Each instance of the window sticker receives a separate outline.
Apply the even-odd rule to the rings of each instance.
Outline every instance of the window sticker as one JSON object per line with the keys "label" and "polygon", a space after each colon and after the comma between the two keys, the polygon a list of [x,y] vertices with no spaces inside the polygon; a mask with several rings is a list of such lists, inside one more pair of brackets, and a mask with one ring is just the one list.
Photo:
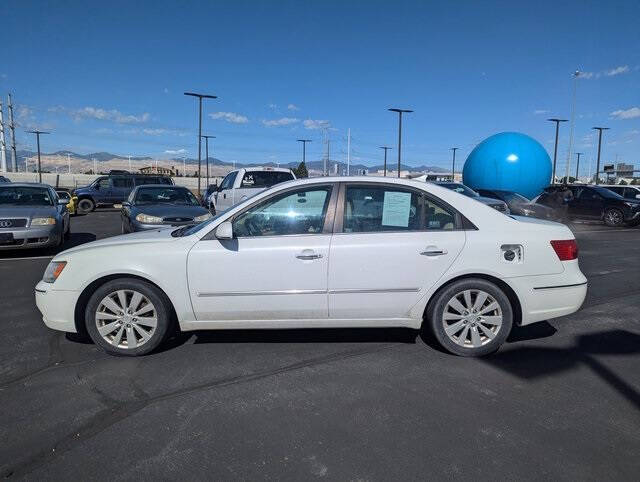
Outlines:
{"label": "window sticker", "polygon": [[399,192],[393,192],[385,191],[384,196],[382,223],[383,226],[408,227],[409,223],[410,210],[411,206],[411,193]]}

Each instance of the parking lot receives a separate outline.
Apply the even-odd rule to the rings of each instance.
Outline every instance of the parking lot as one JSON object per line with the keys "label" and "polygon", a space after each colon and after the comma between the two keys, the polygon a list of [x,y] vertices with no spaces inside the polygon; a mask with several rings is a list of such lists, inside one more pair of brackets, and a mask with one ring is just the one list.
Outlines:
{"label": "parking lot", "polygon": [[[0,342],[0,437],[0,476],[29,480],[90,479],[190,479],[231,480],[324,478],[342,480],[486,479],[638,480],[640,445],[640,228],[608,228],[599,224],[571,225],[580,245],[580,267],[589,280],[589,292],[582,310],[570,316],[514,330],[507,345],[496,354],[479,360],[445,355],[432,341],[409,330],[372,329],[198,332],[174,337],[161,351],[142,358],[119,358],[106,355],[88,341],[45,328],[34,302],[33,290],[53,253],[22,251],[0,253],[1,304],[0,317],[4,332]],[[72,234],[65,247],[121,233],[118,211],[106,209],[72,219]]]}

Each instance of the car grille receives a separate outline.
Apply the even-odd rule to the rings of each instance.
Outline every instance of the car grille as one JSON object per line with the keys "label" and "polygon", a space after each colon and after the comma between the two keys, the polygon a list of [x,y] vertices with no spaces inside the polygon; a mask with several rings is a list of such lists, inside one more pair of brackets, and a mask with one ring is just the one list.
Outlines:
{"label": "car grille", "polygon": [[27,219],[0,219],[0,228],[8,228],[21,227],[25,227],[27,223]]}
{"label": "car grille", "polygon": [[194,218],[190,217],[165,217],[164,219],[163,217],[163,222],[173,223],[192,222]]}

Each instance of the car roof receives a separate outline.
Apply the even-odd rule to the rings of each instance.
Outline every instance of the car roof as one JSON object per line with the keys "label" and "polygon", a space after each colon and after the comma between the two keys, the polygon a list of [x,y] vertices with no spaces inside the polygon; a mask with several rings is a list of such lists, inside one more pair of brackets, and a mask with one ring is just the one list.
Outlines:
{"label": "car roof", "polygon": [[[41,183],[26,183],[28,182],[17,183],[11,182],[13,183],[7,183],[10,185],[6,187],[34,187],[49,188],[53,189],[53,187],[47,184]],[[5,187],[3,184],[2,187]]]}
{"label": "car roof", "polygon": [[259,166],[255,167],[248,167],[234,170],[239,171],[243,170],[247,172],[282,172],[291,173],[291,169],[289,168],[284,168],[264,166]]}

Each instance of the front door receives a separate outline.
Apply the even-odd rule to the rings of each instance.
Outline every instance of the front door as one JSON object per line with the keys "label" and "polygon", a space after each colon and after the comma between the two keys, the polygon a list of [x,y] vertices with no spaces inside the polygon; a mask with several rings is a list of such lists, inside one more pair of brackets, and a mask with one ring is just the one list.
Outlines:
{"label": "front door", "polygon": [[331,245],[328,287],[329,291],[329,314],[331,319],[376,319],[407,318],[410,308],[417,303],[427,289],[431,288],[453,263],[465,243],[465,232],[459,229],[459,217],[452,208],[420,191],[400,185],[346,184],[340,199],[344,199],[343,206],[337,206],[336,231]]}
{"label": "front door", "polygon": [[590,189],[583,188],[578,194],[570,203],[569,211],[571,216],[582,219],[587,218],[600,219],[602,215],[604,202],[602,196],[598,193]]}
{"label": "front door", "polygon": [[223,211],[231,207],[234,203],[233,195],[234,193],[233,187],[238,173],[238,171],[233,171],[226,176],[223,180],[217,193],[216,198],[215,206],[218,213]]}
{"label": "front door", "polygon": [[190,294],[197,321],[322,319],[328,317],[327,296],[327,276],[333,217],[327,214],[332,198],[333,187],[329,184],[301,187],[276,194],[249,207],[235,216],[232,221],[234,236],[232,240],[203,239],[191,249],[188,259],[188,276]]}

